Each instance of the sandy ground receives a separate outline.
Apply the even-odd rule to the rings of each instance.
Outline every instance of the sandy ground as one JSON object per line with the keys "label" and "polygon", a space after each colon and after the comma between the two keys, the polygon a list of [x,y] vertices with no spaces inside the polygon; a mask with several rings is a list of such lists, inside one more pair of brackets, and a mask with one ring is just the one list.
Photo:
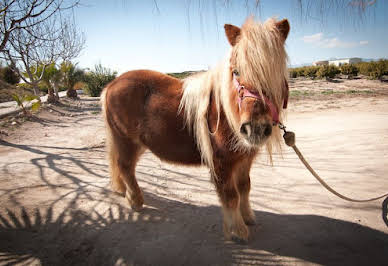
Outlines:
{"label": "sandy ground", "polygon": [[[125,199],[110,190],[107,164],[104,148],[104,130],[97,99],[84,97],[77,101],[62,100],[63,104],[44,108],[34,119],[12,127],[7,119],[0,129],[0,264],[75,265],[219,265],[242,264],[277,265],[388,265],[388,227],[382,218],[382,201],[360,204],[346,202],[330,194],[313,179],[291,150],[284,146],[283,156],[275,155],[273,167],[269,166],[266,156],[258,157],[251,171],[252,187],[251,200],[258,224],[250,227],[251,235],[248,245],[237,244],[223,240],[221,210],[213,187],[209,180],[208,169],[180,167],[164,163],[147,151],[137,166],[137,177],[145,195],[145,208],[141,213],[132,212]],[[296,132],[298,146],[316,170],[329,184],[348,196],[366,198],[388,192],[388,96],[381,94],[353,94],[342,97],[291,99],[286,123],[288,128]],[[292,90],[299,89],[305,85],[292,84]]]}

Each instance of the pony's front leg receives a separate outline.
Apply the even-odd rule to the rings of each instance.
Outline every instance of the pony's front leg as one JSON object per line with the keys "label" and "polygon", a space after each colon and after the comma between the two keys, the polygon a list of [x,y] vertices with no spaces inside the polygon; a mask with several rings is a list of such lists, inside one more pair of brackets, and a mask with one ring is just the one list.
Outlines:
{"label": "pony's front leg", "polygon": [[227,167],[224,165],[214,169],[217,176],[214,181],[219,198],[222,205],[223,213],[224,217],[223,222],[223,227],[225,238],[228,240],[232,240],[245,243],[248,241],[249,232],[248,228],[244,222],[240,210],[240,196],[236,185],[235,176],[232,167]]}
{"label": "pony's front leg", "polygon": [[239,167],[236,178],[237,187],[239,192],[240,198],[240,208],[241,214],[246,225],[255,225],[255,216],[251,208],[249,200],[249,195],[251,187],[251,183],[249,174],[252,162],[251,158],[242,163]]}

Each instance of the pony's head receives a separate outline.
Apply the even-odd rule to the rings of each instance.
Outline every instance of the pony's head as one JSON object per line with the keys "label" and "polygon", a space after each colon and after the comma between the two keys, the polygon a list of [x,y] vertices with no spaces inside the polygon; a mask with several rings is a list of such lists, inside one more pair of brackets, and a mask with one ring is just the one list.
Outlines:
{"label": "pony's head", "polygon": [[[228,24],[224,26],[227,38],[232,47],[227,64],[221,64],[212,70],[195,75],[185,79],[183,86],[183,93],[178,112],[184,111],[185,122],[188,128],[193,131],[203,161],[214,173],[213,152],[210,135],[216,134],[219,123],[221,107],[225,114],[229,125],[233,131],[230,141],[231,149],[247,151],[254,150],[265,143],[271,159],[272,145],[277,143],[280,147],[280,129],[274,126],[282,117],[282,109],[286,104],[288,95],[286,62],[287,58],[284,46],[289,30],[288,20],[277,21],[271,18],[263,24],[255,22],[249,18],[241,28]],[[213,95],[218,113],[218,121],[214,132],[209,132],[208,113],[211,95]]]}
{"label": "pony's head", "polygon": [[227,92],[223,93],[224,103],[226,99],[228,107],[226,111],[229,122],[233,129],[238,140],[235,144],[243,145],[246,148],[253,148],[258,146],[267,142],[278,128],[276,126],[281,118],[282,113],[282,109],[286,107],[288,98],[287,73],[286,65],[287,61],[287,55],[285,51],[284,44],[290,29],[289,24],[287,20],[276,21],[275,19],[269,19],[263,24],[255,22],[250,17],[241,28],[228,24],[225,25],[225,32],[228,40],[232,48],[229,59],[228,80]]}

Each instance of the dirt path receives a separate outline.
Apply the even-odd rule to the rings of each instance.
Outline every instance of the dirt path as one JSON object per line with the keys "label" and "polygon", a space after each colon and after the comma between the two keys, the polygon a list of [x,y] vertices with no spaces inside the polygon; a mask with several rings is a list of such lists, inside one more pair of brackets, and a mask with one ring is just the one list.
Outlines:
{"label": "dirt path", "polygon": [[[356,204],[343,201],[325,191],[309,174],[289,148],[284,149],[283,157],[275,156],[274,168],[269,166],[265,157],[258,158],[251,171],[252,187],[251,199],[258,225],[251,227],[251,238],[247,246],[223,241],[221,213],[216,195],[205,168],[190,168],[173,166],[162,162],[147,152],[137,166],[137,175],[145,195],[146,208],[140,213],[131,212],[124,198],[111,192],[109,187],[108,170],[103,144],[104,131],[96,100],[84,98],[76,102],[66,102],[61,106],[48,108],[39,114],[39,119],[26,123],[15,129],[7,129],[8,135],[0,135],[0,264],[85,265],[211,265],[245,264],[276,265],[314,264],[335,265],[386,265],[388,260],[388,227],[382,222],[381,201],[364,204]],[[346,195],[357,197],[369,197],[388,192],[388,97],[355,97],[324,101],[306,101],[290,102],[287,126],[297,133],[297,144],[316,170],[333,186]]]}

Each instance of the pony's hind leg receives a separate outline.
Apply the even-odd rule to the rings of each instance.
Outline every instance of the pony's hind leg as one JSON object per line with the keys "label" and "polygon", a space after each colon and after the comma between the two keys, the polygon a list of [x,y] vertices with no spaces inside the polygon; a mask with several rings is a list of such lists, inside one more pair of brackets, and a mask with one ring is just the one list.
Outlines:
{"label": "pony's hind leg", "polygon": [[135,168],[139,158],[144,151],[144,148],[140,145],[135,143],[130,140],[123,140],[119,138],[112,139],[108,145],[109,153],[112,186],[115,191],[125,194],[125,196],[129,202],[131,208],[137,211],[141,210],[144,202],[143,194],[138,185],[135,175]]}
{"label": "pony's hind leg", "polygon": [[120,154],[119,155],[119,150],[112,140],[108,138],[107,141],[107,145],[109,161],[109,167],[111,179],[111,184],[113,191],[123,195],[124,197],[126,190],[126,186],[121,176],[121,172],[119,166],[118,167],[118,162]]}

